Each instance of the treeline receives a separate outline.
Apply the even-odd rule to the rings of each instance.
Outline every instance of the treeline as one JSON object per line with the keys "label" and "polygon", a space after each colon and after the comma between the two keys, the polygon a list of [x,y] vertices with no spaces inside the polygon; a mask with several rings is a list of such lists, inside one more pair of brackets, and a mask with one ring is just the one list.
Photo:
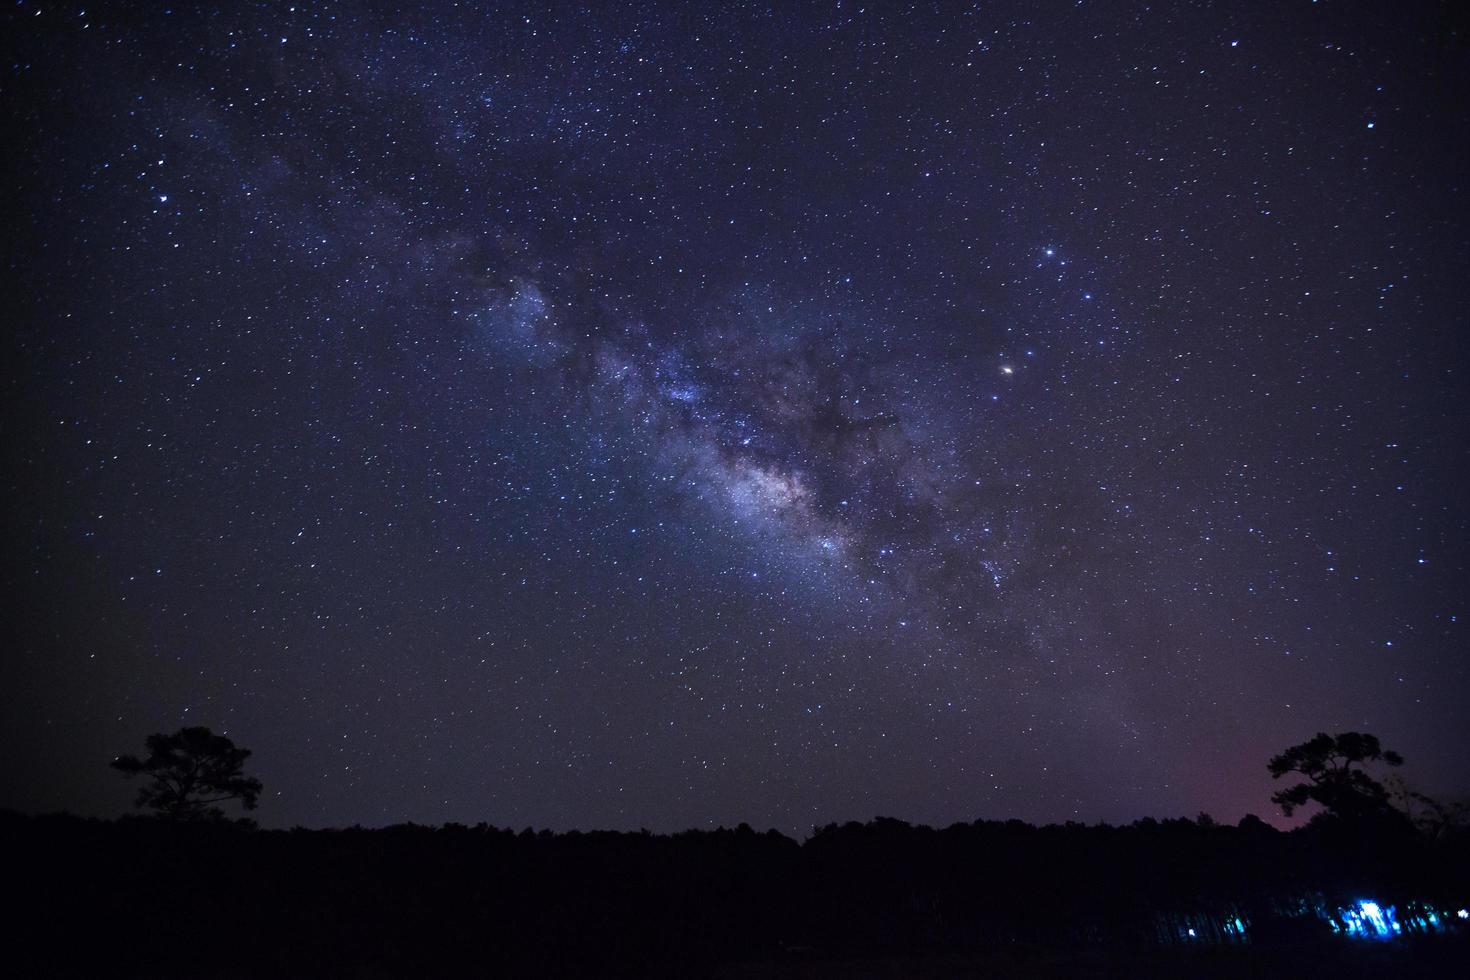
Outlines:
{"label": "treeline", "polygon": [[1011,946],[1131,948],[1179,941],[1191,927],[1200,941],[1290,942],[1329,931],[1315,911],[1370,898],[1385,906],[1457,909],[1470,900],[1470,835],[1457,831],[1435,842],[1396,825],[1366,826],[1326,820],[1287,834],[1250,816],[1234,827],[1193,820],[1144,820],[1124,827],[983,822],[933,829],[887,819],[822,827],[804,842],[746,827],[674,834],[517,832],[482,826],[266,831],[227,822],[179,823],[145,817],[107,821],[0,813],[6,878],[21,911],[10,918],[23,975],[253,976],[257,975],[418,976],[456,972],[469,964],[485,976],[608,973],[691,975],[724,963],[770,958],[907,956]]}

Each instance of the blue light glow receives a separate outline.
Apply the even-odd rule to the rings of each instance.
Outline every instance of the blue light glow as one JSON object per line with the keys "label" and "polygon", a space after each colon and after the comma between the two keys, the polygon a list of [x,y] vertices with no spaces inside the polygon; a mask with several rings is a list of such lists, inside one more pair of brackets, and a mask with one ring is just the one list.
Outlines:
{"label": "blue light glow", "polygon": [[1348,936],[1382,939],[1391,938],[1402,930],[1396,920],[1396,910],[1394,906],[1382,907],[1370,900],[1361,900],[1353,907],[1339,910],[1343,930]]}

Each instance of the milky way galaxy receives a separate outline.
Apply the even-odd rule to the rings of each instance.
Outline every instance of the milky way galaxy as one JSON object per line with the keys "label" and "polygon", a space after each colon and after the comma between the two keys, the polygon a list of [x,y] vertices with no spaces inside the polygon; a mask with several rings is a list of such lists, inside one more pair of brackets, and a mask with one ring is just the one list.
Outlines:
{"label": "milky way galaxy", "polygon": [[595,5],[586,9],[430,3],[393,15],[356,3],[95,9],[25,2],[4,15],[16,322],[8,360],[6,584],[17,611],[0,681],[11,693],[2,805],[111,815],[128,802],[105,762],[155,731],[203,723],[254,749],[266,825],[420,822],[665,829],[747,822],[789,831],[880,814],[940,824],[989,816],[1048,821],[1272,812],[1266,758],[1317,731],[1370,730],[1404,753],[1419,786],[1449,795],[1469,789],[1455,747],[1470,735],[1463,616],[1466,538],[1466,43],[1446,4],[1352,11],[1339,4]]}

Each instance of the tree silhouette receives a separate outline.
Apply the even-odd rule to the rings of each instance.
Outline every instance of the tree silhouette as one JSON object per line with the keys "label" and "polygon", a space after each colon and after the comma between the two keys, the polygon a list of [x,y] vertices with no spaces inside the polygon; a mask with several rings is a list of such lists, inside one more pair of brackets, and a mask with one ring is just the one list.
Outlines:
{"label": "tree silhouette", "polygon": [[1335,736],[1319,733],[1308,741],[1291,747],[1268,761],[1268,770],[1275,779],[1294,773],[1303,776],[1308,780],[1275,792],[1271,799],[1290,817],[1296,808],[1312,802],[1320,804],[1326,812],[1343,818],[1358,819],[1384,813],[1390,810],[1388,790],[1364,769],[1367,762],[1380,762],[1397,767],[1404,761],[1397,752],[1382,749],[1378,739],[1370,734],[1347,732]]}
{"label": "tree silhouette", "polygon": [[135,805],[150,808],[174,820],[220,819],[225,815],[215,804],[237,798],[246,810],[255,809],[262,787],[259,780],[242,775],[242,765],[252,752],[238,747],[227,737],[216,735],[204,727],[188,727],[173,734],[155,733],[146,739],[149,757],[143,761],[132,755],[120,756],[110,764],[129,778],[142,775],[148,781],[140,788]]}

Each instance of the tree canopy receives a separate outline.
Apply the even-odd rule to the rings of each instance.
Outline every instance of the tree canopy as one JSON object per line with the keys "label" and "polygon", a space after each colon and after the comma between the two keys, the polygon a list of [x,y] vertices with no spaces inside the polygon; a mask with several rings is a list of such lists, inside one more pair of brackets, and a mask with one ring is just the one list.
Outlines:
{"label": "tree canopy", "polygon": [[241,768],[252,752],[238,747],[227,737],[215,734],[207,727],[188,727],[171,734],[157,733],[147,737],[148,757],[142,760],[132,755],[121,755],[110,764],[129,778],[145,777],[134,805],[150,808],[174,820],[220,819],[225,815],[215,804],[238,799],[245,810],[255,809],[262,786],[258,780],[244,775]]}
{"label": "tree canopy", "polygon": [[1328,813],[1344,818],[1355,819],[1388,813],[1391,809],[1389,791],[1364,768],[1367,763],[1379,762],[1394,767],[1402,765],[1403,759],[1397,752],[1382,749],[1377,736],[1347,731],[1336,736],[1320,733],[1307,741],[1293,746],[1268,761],[1268,771],[1276,779],[1293,774],[1303,776],[1306,780],[1278,791],[1271,797],[1287,816],[1308,803],[1318,803]]}

